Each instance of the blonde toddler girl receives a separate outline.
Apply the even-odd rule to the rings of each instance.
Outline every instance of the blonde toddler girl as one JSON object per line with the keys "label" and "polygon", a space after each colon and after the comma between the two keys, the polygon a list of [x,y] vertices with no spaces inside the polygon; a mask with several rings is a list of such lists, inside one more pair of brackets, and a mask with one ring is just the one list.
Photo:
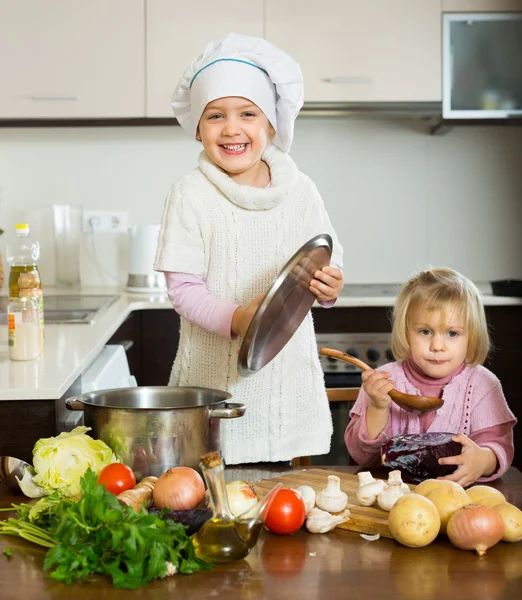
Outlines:
{"label": "blonde toddler girl", "polygon": [[[472,282],[456,271],[446,268],[433,268],[416,274],[408,281],[399,293],[393,313],[392,350],[397,361],[362,374],[363,386],[351,413],[351,419],[344,435],[349,454],[362,466],[373,466],[379,464],[381,445],[395,435],[408,433],[445,432],[455,433],[453,439],[463,445],[459,456],[438,459],[440,464],[456,465],[456,470],[444,478],[466,486],[477,480],[488,481],[501,476],[511,464],[514,455],[513,428],[516,420],[508,406],[498,378],[482,365],[490,348],[485,312],[480,293]],[[445,404],[436,411],[424,413],[402,408],[392,402],[388,392],[394,388],[404,393],[443,398]]]}

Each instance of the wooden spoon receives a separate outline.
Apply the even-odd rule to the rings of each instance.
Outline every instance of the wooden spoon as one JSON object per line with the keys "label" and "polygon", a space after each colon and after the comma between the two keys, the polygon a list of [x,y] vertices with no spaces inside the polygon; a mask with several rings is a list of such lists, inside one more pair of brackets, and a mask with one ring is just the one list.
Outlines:
{"label": "wooden spoon", "polygon": [[[401,407],[416,409],[423,412],[427,412],[435,410],[441,407],[445,402],[440,398],[426,397],[407,394],[392,389],[389,393],[392,400]],[[371,367],[359,359],[338,350],[326,348],[321,348],[319,351],[320,354],[348,362],[353,364],[364,370],[371,370]]]}

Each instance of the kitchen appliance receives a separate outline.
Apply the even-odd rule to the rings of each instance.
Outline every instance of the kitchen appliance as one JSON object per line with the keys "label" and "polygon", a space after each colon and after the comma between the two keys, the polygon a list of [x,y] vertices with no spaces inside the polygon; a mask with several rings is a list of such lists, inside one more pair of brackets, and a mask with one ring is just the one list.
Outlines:
{"label": "kitchen appliance", "polygon": [[226,403],[232,396],[224,391],[204,388],[165,386],[144,386],[131,388],[95,391],[66,399],[65,404],[69,410],[83,410],[85,425],[92,428],[93,437],[102,440],[111,447],[117,458],[133,469],[137,479],[150,475],[158,476],[171,467],[181,465],[199,469],[199,459],[205,452],[220,450],[220,419],[241,417],[246,410],[243,404]]}
{"label": "kitchen appliance", "polygon": [[[99,355],[83,374],[79,377],[71,393],[78,393],[83,394],[102,389],[104,390],[138,386],[135,377],[131,375],[125,347],[121,344],[106,344]],[[60,408],[58,412],[58,427],[60,431],[70,431],[79,425],[84,425],[84,410],[65,410],[60,402]]]}
{"label": "kitchen appliance", "polygon": [[55,284],[57,288],[75,288],[80,287],[80,247],[82,236],[82,230],[83,210],[81,205],[74,205],[66,204],[60,205],[56,204],[52,206],[53,214],[55,249],[55,263],[56,267]]}
{"label": "kitchen appliance", "polygon": [[258,371],[272,360],[283,348],[298,328],[316,300],[316,296],[308,289],[315,272],[330,264],[333,242],[329,234],[321,234],[313,238],[303,245],[286,264],[280,272],[256,310],[240,346],[238,360],[238,373],[245,377]]}
{"label": "kitchen appliance", "polygon": [[160,228],[160,225],[141,225],[129,227],[130,249],[129,271],[126,290],[135,293],[164,293],[166,290],[166,283],[164,274],[154,270],[154,263]]}
{"label": "kitchen appliance", "polygon": [[442,20],[442,119],[458,120],[517,119],[522,119],[522,70],[520,64],[522,53],[522,12],[497,13],[493,12],[481,13],[468,12],[466,13],[444,13]]}
{"label": "kitchen appliance", "polygon": [[[59,295],[45,294],[45,322],[48,324],[93,324],[119,297],[118,295],[94,294],[83,295],[75,294]],[[6,311],[8,303],[8,296],[0,296],[0,324],[7,324],[7,316]]]}

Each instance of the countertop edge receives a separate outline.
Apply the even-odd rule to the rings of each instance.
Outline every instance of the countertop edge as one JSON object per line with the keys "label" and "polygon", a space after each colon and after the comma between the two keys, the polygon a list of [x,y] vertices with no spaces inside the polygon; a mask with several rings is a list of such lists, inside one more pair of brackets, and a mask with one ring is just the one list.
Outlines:
{"label": "countertop edge", "polygon": [[[0,333],[0,381],[13,382],[10,386],[0,387],[0,401],[33,400],[56,400],[62,397],[76,380],[85,372],[98,356],[103,347],[132,312],[143,310],[174,310],[166,294],[138,294],[114,288],[82,288],[81,293],[112,293],[119,296],[115,302],[99,315],[93,324],[46,325],[46,343],[47,353],[35,361],[9,361],[7,349],[7,331]],[[332,308],[385,307],[393,307],[396,297],[353,297],[341,295]],[[505,306],[522,305],[522,298],[501,296],[484,295],[485,306]],[[27,374],[32,368],[33,380],[37,384],[27,387],[18,383],[31,379]],[[39,381],[47,377],[49,384],[39,385]],[[314,309],[324,309],[320,305],[315,304]]]}

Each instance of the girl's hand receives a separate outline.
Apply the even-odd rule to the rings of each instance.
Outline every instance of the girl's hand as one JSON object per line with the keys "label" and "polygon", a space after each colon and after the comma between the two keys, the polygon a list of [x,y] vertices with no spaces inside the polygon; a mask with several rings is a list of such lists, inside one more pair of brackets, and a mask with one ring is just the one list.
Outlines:
{"label": "girl's hand", "polygon": [[333,267],[327,266],[315,272],[309,288],[316,297],[318,301],[325,303],[335,300],[339,295],[343,287],[343,276],[341,271]]}
{"label": "girl's hand", "polygon": [[232,334],[244,337],[250,323],[259,305],[265,296],[265,294],[261,294],[255,298],[245,307],[238,307],[234,313],[231,326]]}
{"label": "girl's hand", "polygon": [[372,407],[382,410],[388,409],[392,401],[388,393],[393,389],[393,382],[389,381],[390,373],[382,371],[373,370],[369,370],[362,373],[363,388],[370,398]]}
{"label": "girl's hand", "polygon": [[497,461],[496,456],[491,449],[478,446],[475,442],[462,433],[452,436],[452,440],[462,444],[462,450],[460,455],[450,457],[440,458],[438,462],[442,465],[457,465],[457,469],[452,474],[438,478],[456,482],[465,487],[470,485],[483,475],[490,475],[497,469]]}

